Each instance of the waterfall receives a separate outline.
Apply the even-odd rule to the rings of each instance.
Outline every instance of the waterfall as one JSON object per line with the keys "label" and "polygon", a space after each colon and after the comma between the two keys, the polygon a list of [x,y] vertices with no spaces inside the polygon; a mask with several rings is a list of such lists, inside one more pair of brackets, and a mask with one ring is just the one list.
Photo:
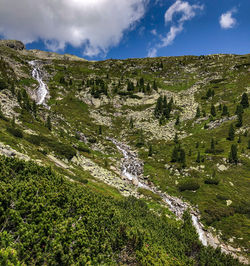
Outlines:
{"label": "waterfall", "polygon": [[46,96],[48,93],[47,85],[43,82],[41,75],[41,71],[38,66],[36,61],[30,61],[29,63],[32,67],[33,65],[32,76],[32,77],[38,81],[39,85],[39,86],[36,93],[37,99],[36,101],[38,105],[44,104],[44,103]]}

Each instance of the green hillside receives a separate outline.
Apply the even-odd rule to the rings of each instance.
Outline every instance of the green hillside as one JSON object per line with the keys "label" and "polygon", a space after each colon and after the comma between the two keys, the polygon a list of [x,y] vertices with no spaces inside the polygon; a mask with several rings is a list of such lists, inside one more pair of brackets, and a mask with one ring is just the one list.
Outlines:
{"label": "green hillside", "polygon": [[[32,162],[25,163],[1,157],[1,208],[0,217],[2,226],[0,230],[4,240],[1,244],[1,257],[14,263],[39,264],[115,264],[148,265],[152,264],[179,265],[236,265],[237,263],[216,251],[201,245],[187,215],[184,224],[175,217],[162,197],[161,192],[180,199],[194,208],[206,231],[212,234],[214,243],[246,263],[249,258],[250,192],[250,110],[249,106],[250,86],[250,55],[229,55],[187,56],[118,60],[108,60],[96,62],[87,61],[67,55],[63,56],[44,52],[12,49],[0,42],[0,154]],[[48,92],[42,104],[38,104],[37,90],[39,86],[38,81],[32,76],[35,66],[43,81],[47,86]],[[140,164],[135,170],[136,180],[131,181],[120,171],[125,164],[132,165],[136,161]],[[130,157],[127,161],[114,140],[125,145]],[[210,264],[206,260],[213,256],[215,261]],[[86,221],[78,219],[86,212]]]}

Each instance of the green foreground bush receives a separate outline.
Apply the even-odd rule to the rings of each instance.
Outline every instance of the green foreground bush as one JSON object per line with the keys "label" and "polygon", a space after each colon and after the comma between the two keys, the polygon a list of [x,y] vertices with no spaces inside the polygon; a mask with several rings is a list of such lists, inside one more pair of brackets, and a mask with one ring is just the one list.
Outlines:
{"label": "green foreground bush", "polygon": [[155,215],[143,201],[130,197],[119,200],[90,191],[90,187],[86,187],[81,184],[69,182],[63,177],[52,172],[50,168],[41,167],[31,162],[25,162],[0,156],[0,265],[19,265],[23,264],[34,265],[107,265],[128,264],[129,259],[139,265],[241,265],[230,256],[222,254],[218,249],[206,248],[202,246],[194,229],[189,214],[185,212],[183,224],[170,219],[163,215]]}

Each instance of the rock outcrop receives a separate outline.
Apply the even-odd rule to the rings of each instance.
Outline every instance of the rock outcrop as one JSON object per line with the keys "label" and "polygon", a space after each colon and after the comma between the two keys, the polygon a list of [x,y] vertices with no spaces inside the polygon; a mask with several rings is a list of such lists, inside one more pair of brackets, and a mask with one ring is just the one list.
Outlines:
{"label": "rock outcrop", "polygon": [[21,51],[25,49],[25,45],[20,41],[14,40],[0,40],[0,45],[6,46],[12,49],[18,50]]}

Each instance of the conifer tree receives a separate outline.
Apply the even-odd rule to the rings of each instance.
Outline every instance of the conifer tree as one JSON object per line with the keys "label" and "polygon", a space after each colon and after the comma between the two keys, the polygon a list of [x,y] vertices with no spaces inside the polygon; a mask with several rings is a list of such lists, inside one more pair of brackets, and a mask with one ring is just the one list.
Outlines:
{"label": "conifer tree", "polygon": [[199,118],[200,118],[201,115],[200,108],[198,105],[196,112],[196,116],[194,117]]}
{"label": "conifer tree", "polygon": [[235,130],[233,124],[231,124],[229,129],[228,136],[228,140],[233,141],[235,137]]}
{"label": "conifer tree", "polygon": [[226,105],[223,105],[222,112],[222,114],[220,115],[224,116],[228,116],[229,115],[228,108]]}
{"label": "conifer tree", "polygon": [[35,118],[37,115],[37,106],[35,101],[34,99],[32,106],[32,110],[34,114]]}
{"label": "conifer tree", "polygon": [[216,115],[216,110],[214,105],[212,103],[211,107],[211,111],[210,111],[212,116],[215,117]]}
{"label": "conifer tree", "polygon": [[237,164],[238,162],[237,147],[237,145],[236,144],[232,144],[231,147],[231,152],[230,150],[229,156],[228,158],[230,163],[234,163]]}
{"label": "conifer tree", "polygon": [[154,79],[153,85],[153,89],[156,91],[158,91],[157,85],[155,80]]}
{"label": "conifer tree", "polygon": [[16,124],[15,120],[15,116],[13,115],[11,123],[13,129],[14,127],[15,129]]}
{"label": "conifer tree", "polygon": [[176,119],[175,125],[179,125],[180,123],[180,116],[178,115]]}
{"label": "conifer tree", "polygon": [[240,112],[242,114],[244,112],[243,107],[241,104],[239,105],[237,105],[235,113],[237,116]]}
{"label": "conifer tree", "polygon": [[52,125],[50,116],[48,116],[47,119],[46,123],[46,127],[51,131],[52,129]]}
{"label": "conifer tree", "polygon": [[148,156],[151,157],[152,157],[153,153],[153,149],[151,143],[149,146]]}
{"label": "conifer tree", "polygon": [[151,92],[151,88],[149,83],[147,83],[147,85],[146,89],[147,93],[150,93]]}
{"label": "conifer tree", "polygon": [[159,118],[162,113],[162,107],[163,109],[162,104],[163,101],[162,96],[160,96],[157,101],[156,106],[154,112],[155,117],[158,118]]}
{"label": "conifer tree", "polygon": [[186,167],[186,157],[185,150],[184,149],[180,149],[179,161],[182,165],[182,167]]}
{"label": "conifer tree", "polygon": [[201,158],[200,151],[198,151],[197,158],[196,157],[196,162],[199,163],[201,162]]}
{"label": "conifer tree", "polygon": [[132,129],[134,128],[134,125],[133,118],[131,116],[129,124],[131,130]]}
{"label": "conifer tree", "polygon": [[249,103],[248,96],[246,93],[243,93],[242,98],[240,103],[244,109],[249,107]]}
{"label": "conifer tree", "polygon": [[175,132],[174,142],[177,144],[179,142],[178,138],[178,134],[176,133]]}
{"label": "conifer tree", "polygon": [[172,152],[171,161],[172,162],[177,162],[179,157],[178,154],[179,156],[179,151],[177,146],[175,146]]}
{"label": "conifer tree", "polygon": [[210,146],[212,153],[214,153],[215,149],[215,143],[213,138],[212,137]]}
{"label": "conifer tree", "polygon": [[240,135],[237,142],[239,143],[243,142],[241,140],[241,135]]}
{"label": "conifer tree", "polygon": [[102,127],[103,126],[99,125],[98,130],[99,135],[102,135]]}
{"label": "conifer tree", "polygon": [[243,120],[242,113],[241,112],[237,114],[237,120],[236,127],[241,127],[243,124]]}

